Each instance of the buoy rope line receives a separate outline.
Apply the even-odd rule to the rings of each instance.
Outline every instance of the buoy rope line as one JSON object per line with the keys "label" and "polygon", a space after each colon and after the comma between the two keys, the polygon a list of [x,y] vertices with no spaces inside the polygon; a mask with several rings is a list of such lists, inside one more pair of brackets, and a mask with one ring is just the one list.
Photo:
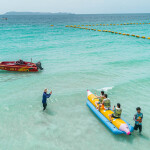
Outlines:
{"label": "buoy rope line", "polygon": [[80,26],[110,26],[123,25],[139,25],[150,24],[150,23],[123,23],[121,24],[102,24],[88,25],[66,25],[66,27]]}
{"label": "buoy rope line", "polygon": [[130,36],[139,38],[148,39],[150,40],[150,37],[141,36],[133,34],[124,33],[118,32],[107,30],[102,30],[90,28],[83,27],[79,27],[73,26],[73,28],[83,29],[96,31],[101,32],[108,32],[109,33],[123,35]]}

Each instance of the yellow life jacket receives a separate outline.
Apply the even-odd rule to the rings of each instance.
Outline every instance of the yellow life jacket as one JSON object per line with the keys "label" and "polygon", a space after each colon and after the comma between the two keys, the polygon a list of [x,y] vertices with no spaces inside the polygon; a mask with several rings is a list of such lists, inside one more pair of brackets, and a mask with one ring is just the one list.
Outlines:
{"label": "yellow life jacket", "polygon": [[122,109],[120,108],[115,108],[114,112],[114,116],[120,118],[121,117]]}
{"label": "yellow life jacket", "polygon": [[103,98],[101,94],[101,98],[99,98],[100,103],[102,103],[104,98],[104,96]]}
{"label": "yellow life jacket", "polygon": [[104,106],[105,108],[109,108],[111,106],[110,101],[110,100],[111,99],[107,98],[103,100],[104,102]]}

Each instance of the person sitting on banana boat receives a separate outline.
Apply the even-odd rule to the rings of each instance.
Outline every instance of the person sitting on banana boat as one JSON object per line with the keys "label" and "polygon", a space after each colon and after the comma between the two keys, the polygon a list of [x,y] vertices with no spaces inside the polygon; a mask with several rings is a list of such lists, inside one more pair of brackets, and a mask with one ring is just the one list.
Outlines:
{"label": "person sitting on banana boat", "polygon": [[110,100],[110,99],[106,97],[108,97],[106,93],[105,95],[104,93],[103,98],[102,104],[99,104],[99,111],[101,106],[102,109],[109,110],[110,110],[111,105]]}
{"label": "person sitting on banana boat", "polygon": [[103,98],[104,98],[102,103],[101,106],[102,108],[106,110],[110,110],[111,106],[111,104],[110,99],[109,99],[107,94],[104,94]]}
{"label": "person sitting on banana boat", "polygon": [[[95,102],[96,108],[98,111],[100,108],[100,104],[102,104],[104,97],[104,91],[101,91],[101,95],[100,96],[96,95],[97,98],[94,99],[98,99],[100,100]],[[95,92],[95,94],[96,94],[96,93]]]}
{"label": "person sitting on banana boat", "polygon": [[120,118],[121,116],[122,111],[120,103],[117,103],[117,107],[114,106],[113,109],[114,113],[113,114],[109,114],[110,122],[112,122],[112,117],[115,118]]}

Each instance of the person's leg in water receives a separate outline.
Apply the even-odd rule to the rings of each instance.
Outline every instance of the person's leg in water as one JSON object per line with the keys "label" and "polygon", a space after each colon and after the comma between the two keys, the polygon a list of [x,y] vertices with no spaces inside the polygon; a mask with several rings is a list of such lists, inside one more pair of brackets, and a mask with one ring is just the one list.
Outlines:
{"label": "person's leg in water", "polygon": [[140,125],[136,125],[135,123],[134,130],[138,130],[139,126]]}
{"label": "person's leg in water", "polygon": [[46,109],[47,105],[48,104],[43,104],[43,111]]}
{"label": "person's leg in water", "polygon": [[142,125],[139,125],[139,133],[143,132],[142,131]]}
{"label": "person's leg in water", "polygon": [[138,128],[138,125],[135,124],[134,129],[135,130],[139,129]]}

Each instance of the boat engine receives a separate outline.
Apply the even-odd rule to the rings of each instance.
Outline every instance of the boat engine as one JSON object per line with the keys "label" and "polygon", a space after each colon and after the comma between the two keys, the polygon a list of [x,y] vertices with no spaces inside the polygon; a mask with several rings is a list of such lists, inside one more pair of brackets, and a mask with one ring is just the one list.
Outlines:
{"label": "boat engine", "polygon": [[42,65],[41,67],[41,62],[40,61],[36,63],[37,68],[41,70],[43,70]]}

